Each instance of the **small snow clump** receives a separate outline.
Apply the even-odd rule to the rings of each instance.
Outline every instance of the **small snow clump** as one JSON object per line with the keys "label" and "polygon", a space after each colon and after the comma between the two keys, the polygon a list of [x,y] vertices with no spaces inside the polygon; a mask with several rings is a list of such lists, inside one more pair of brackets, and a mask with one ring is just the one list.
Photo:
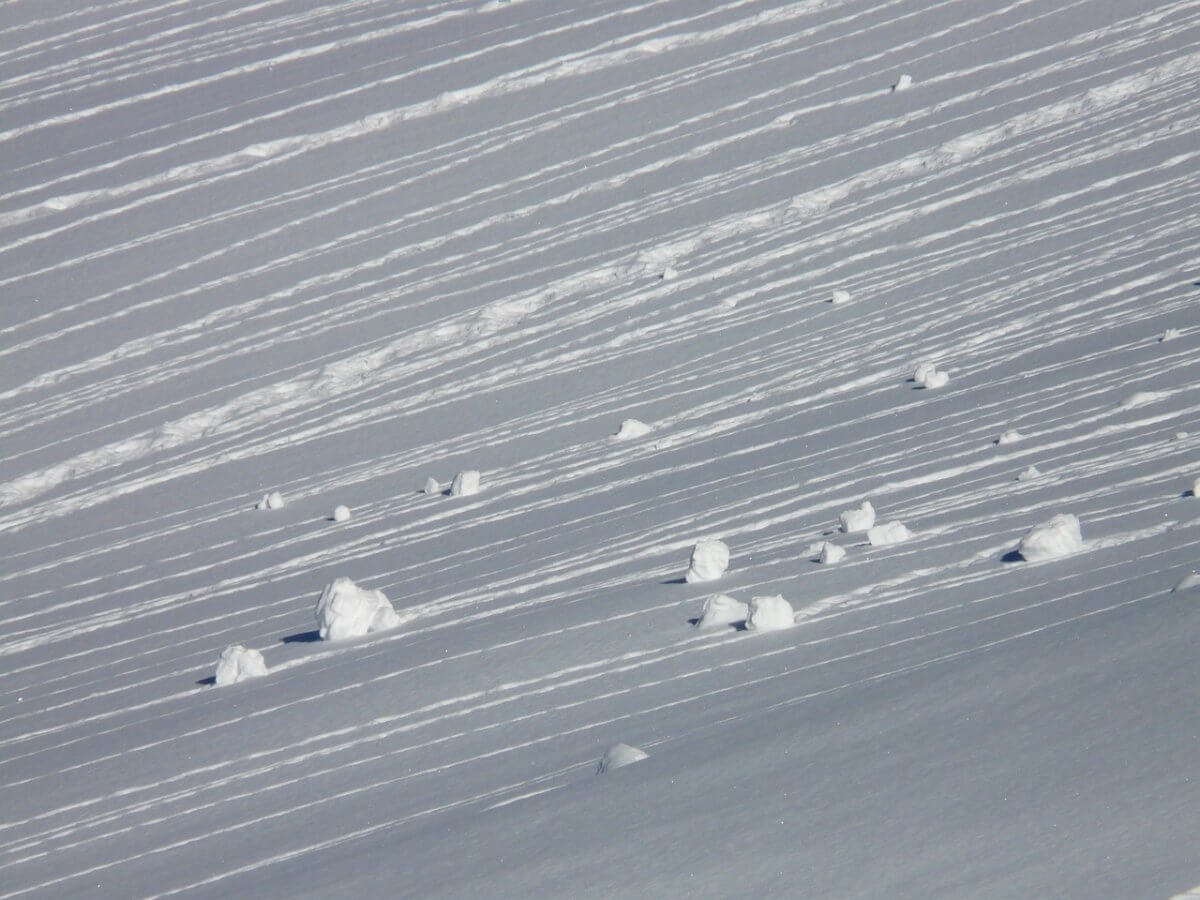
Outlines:
{"label": "small snow clump", "polygon": [[789,602],[780,595],[753,597],[749,603],[745,626],[748,631],[762,631],[777,630],[792,627],[795,623],[794,612]]}
{"label": "small snow clump", "polygon": [[846,550],[842,547],[829,541],[822,542],[819,559],[822,564],[830,564],[837,563],[846,557]]}
{"label": "small snow clump", "polygon": [[614,436],[617,440],[626,440],[638,438],[650,433],[652,429],[650,426],[634,418],[628,418],[623,420]]}
{"label": "small snow clump", "polygon": [[1191,495],[1194,497],[1200,497],[1200,475],[1193,480],[1191,488]]}
{"label": "small snow clump", "polygon": [[675,280],[678,276],[677,270],[671,266],[666,266],[663,270],[660,275],[661,280],[666,281],[670,281]]}
{"label": "small snow clump", "polygon": [[835,305],[839,305],[847,303],[852,299],[851,294],[847,291],[843,289],[839,289],[833,291],[830,297],[830,302]]}
{"label": "small snow clump", "polygon": [[336,522],[343,522],[348,521],[351,517],[351,511],[346,505],[338,505],[333,512],[333,520]]}
{"label": "small snow clump", "polygon": [[718,579],[724,574],[729,565],[730,553],[726,544],[720,540],[704,539],[695,544],[690,559],[690,565],[685,577],[688,583],[704,582]]}
{"label": "small snow clump", "polygon": [[914,370],[911,380],[919,384],[924,382],[924,380],[936,371],[936,365],[928,361],[922,361],[917,364]]}
{"label": "small snow clump", "polygon": [[440,483],[434,478],[431,476],[426,479],[422,491],[427,495],[439,494],[441,491]]}
{"label": "small snow clump", "polygon": [[599,762],[597,768],[597,774],[602,774],[646,759],[650,755],[639,749],[623,743],[617,743],[606,750]]}
{"label": "small snow clump", "polygon": [[470,496],[478,493],[480,489],[480,472],[476,470],[466,470],[459,473],[454,477],[451,488],[451,496]]}
{"label": "small snow clump", "polygon": [[709,597],[706,601],[696,627],[705,628],[735,624],[746,620],[748,613],[748,605],[726,594],[716,594]]}
{"label": "small snow clump", "polygon": [[1033,480],[1040,477],[1041,473],[1034,464],[1023,470],[1016,476],[1016,480],[1021,481]]}
{"label": "small snow clump", "polygon": [[339,577],[325,587],[318,601],[315,613],[321,639],[334,641],[362,636],[368,633],[390,629],[399,624],[399,617],[382,591],[360,588],[348,577]]}
{"label": "small snow clump", "polygon": [[841,531],[847,533],[858,533],[868,531],[875,523],[876,513],[870,501],[864,500],[860,507],[842,512],[839,517]]}
{"label": "small snow clump", "polygon": [[256,509],[261,510],[273,510],[282,508],[287,504],[281,492],[277,491],[273,491],[263,495],[262,499],[256,504]]}
{"label": "small snow clump", "polygon": [[1018,552],[1023,559],[1033,562],[1052,559],[1068,555],[1082,549],[1083,545],[1079,520],[1076,516],[1069,514],[1058,514],[1046,522],[1033,527],[1021,540],[1018,546]]}
{"label": "small snow clump", "polygon": [[1159,342],[1166,342],[1174,340],[1182,336],[1181,330],[1177,328],[1167,328],[1159,338]]}
{"label": "small snow clump", "polygon": [[1003,432],[996,438],[995,442],[998,446],[1012,443],[1022,440],[1023,437],[1019,431],[1015,429],[1008,429]]}
{"label": "small snow clump", "polygon": [[1174,587],[1172,591],[1181,591],[1200,588],[1200,574],[1194,571],[1192,571],[1181,579]]}
{"label": "small snow clump", "polygon": [[901,74],[897,81],[892,87],[892,92],[898,92],[906,90],[912,86],[913,82],[911,75],[907,74]]}
{"label": "small snow clump", "polygon": [[268,671],[261,653],[254,649],[249,649],[241,645],[230,645],[222,652],[217,664],[215,674],[215,685],[220,686],[231,684],[251,678],[267,675]]}
{"label": "small snow clump", "polygon": [[900,521],[892,521],[885,524],[872,527],[867,532],[868,541],[874,546],[882,546],[900,543],[909,539],[913,536],[911,531]]}

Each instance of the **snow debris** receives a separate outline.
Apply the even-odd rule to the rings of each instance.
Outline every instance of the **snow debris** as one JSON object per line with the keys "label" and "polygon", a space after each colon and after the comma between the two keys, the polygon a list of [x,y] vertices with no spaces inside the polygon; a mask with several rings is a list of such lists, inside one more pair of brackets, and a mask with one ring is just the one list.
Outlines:
{"label": "snow debris", "polygon": [[215,685],[220,686],[236,683],[247,679],[266,675],[268,670],[260,652],[240,645],[230,645],[221,654],[216,666],[215,677]]}
{"label": "snow debris", "polygon": [[646,759],[650,755],[639,749],[623,743],[617,743],[606,750],[599,762],[597,768],[597,774],[602,774]]}
{"label": "snow debris", "polygon": [[835,305],[839,305],[847,303],[852,299],[851,295],[848,291],[841,289],[833,291],[830,297],[830,302]]}
{"label": "snow debris", "polygon": [[392,628],[399,624],[399,617],[382,591],[359,588],[352,580],[346,577],[339,577],[325,587],[318,601],[315,613],[321,639],[335,641],[359,636]]}
{"label": "snow debris", "polygon": [[439,494],[441,491],[440,483],[434,478],[431,476],[426,479],[422,491],[427,495],[432,495]]}
{"label": "snow debris", "polygon": [[856,533],[865,532],[875,524],[876,513],[870,501],[864,500],[859,509],[853,509],[842,512],[839,517],[841,531],[847,533]]}
{"label": "snow debris", "polygon": [[273,491],[263,495],[262,499],[256,504],[256,509],[261,510],[273,510],[282,508],[287,504],[281,492],[277,491]]}
{"label": "snow debris", "polygon": [[1159,342],[1166,342],[1174,340],[1182,336],[1181,330],[1177,328],[1167,328],[1159,338]]}
{"label": "snow debris", "polygon": [[351,511],[346,505],[338,505],[333,512],[333,520],[336,522],[343,522],[348,521],[351,517]]}
{"label": "snow debris", "polygon": [[867,532],[868,541],[874,546],[881,546],[901,543],[911,538],[913,534],[901,521],[892,521],[885,524],[872,527]]}
{"label": "snow debris", "polygon": [[1182,591],[1200,588],[1200,574],[1194,571],[1192,571],[1181,579],[1174,587],[1172,591]]}
{"label": "snow debris", "polygon": [[795,623],[794,612],[789,602],[780,595],[753,597],[749,603],[745,626],[748,631],[762,631],[777,630],[792,627]]}
{"label": "snow debris", "polygon": [[706,599],[700,618],[695,625],[699,628],[705,628],[735,624],[746,620],[748,613],[748,605],[726,594],[715,594]]}
{"label": "snow debris", "polygon": [[1033,527],[1021,540],[1018,547],[1018,552],[1026,561],[1040,561],[1066,556],[1083,548],[1079,519],[1072,514],[1058,514],[1046,522]]}
{"label": "snow debris", "polygon": [[671,266],[666,266],[660,274],[660,279],[664,281],[670,281],[675,280],[678,276],[677,270]]}
{"label": "snow debris", "polygon": [[1016,480],[1021,481],[1033,480],[1040,477],[1041,473],[1035,465],[1031,465],[1016,475]]}
{"label": "snow debris", "polygon": [[635,418],[627,418],[622,421],[614,437],[619,440],[627,440],[641,437],[651,432],[652,428],[648,425]]}
{"label": "snow debris", "polygon": [[478,493],[480,489],[480,472],[476,470],[466,470],[459,473],[454,477],[451,488],[451,496],[470,496]]}
{"label": "snow debris", "polygon": [[846,551],[843,547],[828,541],[826,541],[821,544],[819,559],[822,564],[831,564],[836,563],[842,560],[846,557]]}
{"label": "snow debris", "polygon": [[913,85],[913,80],[911,76],[907,74],[901,74],[896,83],[892,85],[891,92],[900,92],[908,89]]}
{"label": "snow debris", "polygon": [[729,566],[730,553],[726,544],[720,540],[704,539],[695,544],[690,559],[690,565],[685,577],[688,583],[704,582],[719,579]]}
{"label": "snow debris", "polygon": [[1008,429],[1001,433],[995,440],[996,445],[1003,445],[1017,442],[1022,440],[1023,436],[1017,429]]}

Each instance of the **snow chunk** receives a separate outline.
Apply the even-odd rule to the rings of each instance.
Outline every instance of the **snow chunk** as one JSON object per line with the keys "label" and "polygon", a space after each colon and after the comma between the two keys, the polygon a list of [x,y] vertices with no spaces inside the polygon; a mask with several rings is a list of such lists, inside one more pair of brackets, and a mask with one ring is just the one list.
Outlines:
{"label": "snow chunk", "polygon": [[885,524],[870,528],[867,532],[868,541],[874,546],[882,546],[900,543],[909,539],[913,536],[911,531],[900,521],[892,521]]}
{"label": "snow chunk", "polygon": [[268,670],[260,652],[240,645],[230,645],[221,654],[216,666],[215,677],[215,685],[220,686],[236,683],[247,679],[266,675]]}
{"label": "snow chunk", "polygon": [[1172,591],[1182,591],[1200,588],[1200,574],[1193,571],[1183,577],[1174,587]]}
{"label": "snow chunk", "polygon": [[679,276],[677,271],[674,267],[667,265],[660,274],[660,279],[664,281],[670,281],[674,280]]}
{"label": "snow chunk", "polygon": [[333,518],[335,522],[343,522],[348,521],[351,517],[351,511],[346,505],[338,505],[333,512]]}
{"label": "snow chunk", "polygon": [[1130,409],[1144,406],[1159,402],[1165,399],[1169,396],[1168,392],[1158,392],[1148,391],[1134,393],[1120,404],[1118,408],[1125,409]]}
{"label": "snow chunk", "polygon": [[853,298],[848,291],[841,289],[833,291],[830,297],[830,302],[835,305],[839,305],[847,303]]}
{"label": "snow chunk", "polygon": [[837,563],[846,557],[846,550],[842,547],[829,541],[826,541],[821,544],[819,559],[822,564],[830,564]]}
{"label": "snow chunk", "polygon": [[638,438],[644,436],[652,431],[651,427],[637,419],[632,418],[628,418],[623,420],[614,436],[617,440],[626,440]]}
{"label": "snow chunk", "polygon": [[719,540],[705,539],[696,543],[691,554],[690,566],[684,578],[689,583],[710,581],[720,578],[728,568],[730,555],[727,545]]}
{"label": "snow chunk", "polygon": [[1035,465],[1030,465],[1016,476],[1016,480],[1021,481],[1033,480],[1040,477],[1041,473]]}
{"label": "snow chunk", "polygon": [[1012,443],[1022,440],[1023,437],[1019,431],[1015,429],[1008,429],[1003,432],[996,438],[995,442],[998,446]]}
{"label": "snow chunk", "polygon": [[1159,338],[1159,342],[1166,342],[1174,340],[1182,336],[1181,330],[1177,328],[1167,328]]}
{"label": "snow chunk", "polygon": [[791,627],[795,624],[793,607],[780,595],[753,597],[749,603],[745,626],[748,631],[762,631],[777,630]]}
{"label": "snow chunk", "polygon": [[646,759],[650,755],[639,749],[623,743],[618,743],[608,748],[600,760],[597,769],[597,774],[602,774]]}
{"label": "snow chunk", "polygon": [[913,78],[908,74],[902,74],[891,88],[892,92],[899,92],[909,89],[913,84]]}
{"label": "snow chunk", "polygon": [[325,587],[318,601],[315,613],[321,639],[329,640],[342,640],[392,628],[399,624],[399,617],[382,591],[359,588],[350,578],[340,577]]}
{"label": "snow chunk", "polygon": [[1079,521],[1076,516],[1069,514],[1058,514],[1045,523],[1035,526],[1019,541],[1018,552],[1026,561],[1040,561],[1062,557],[1081,550],[1083,546]]}
{"label": "snow chunk", "polygon": [[273,510],[282,508],[287,504],[281,492],[277,491],[266,493],[257,504],[255,509],[262,510]]}
{"label": "snow chunk", "polygon": [[856,533],[868,531],[875,523],[876,513],[870,501],[864,500],[859,509],[853,509],[842,512],[839,517],[841,531],[847,533]]}
{"label": "snow chunk", "polygon": [[911,380],[920,384],[924,382],[926,378],[936,372],[936,366],[933,362],[923,361],[917,364],[914,370]]}
{"label": "snow chunk", "polygon": [[926,376],[924,380],[920,382],[925,389],[935,389],[943,387],[949,382],[949,375],[945,371],[937,370]]}
{"label": "snow chunk", "polygon": [[451,496],[470,496],[478,493],[480,489],[480,472],[476,470],[466,470],[459,473],[454,477],[451,488]]}
{"label": "snow chunk", "polygon": [[1191,488],[1191,495],[1194,497],[1200,497],[1200,477],[1196,477],[1193,481]]}
{"label": "snow chunk", "polygon": [[427,495],[439,494],[441,492],[440,483],[434,478],[431,476],[426,479],[422,491]]}
{"label": "snow chunk", "polygon": [[705,628],[735,624],[746,620],[748,613],[748,605],[728,595],[722,594],[716,594],[711,596],[706,600],[700,617],[697,623],[697,628]]}

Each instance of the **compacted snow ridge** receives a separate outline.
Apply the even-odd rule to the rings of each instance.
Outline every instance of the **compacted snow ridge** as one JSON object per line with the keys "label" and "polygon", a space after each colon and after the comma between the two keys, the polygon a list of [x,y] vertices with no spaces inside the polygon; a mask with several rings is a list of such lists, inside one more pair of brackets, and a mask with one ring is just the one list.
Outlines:
{"label": "compacted snow ridge", "polygon": [[[1196,501],[1200,314],[1200,5],[1192,0],[628,0],[85,0],[0,2],[0,770],[0,899],[124,897],[1040,897],[1165,898],[1197,883],[1200,586],[1200,502]],[[594,779],[601,751],[621,739],[650,749],[648,764]]]}
{"label": "compacted snow ridge", "polygon": [[602,774],[647,759],[649,754],[638,748],[622,743],[617,743],[608,748],[602,756],[597,766],[597,774]]}

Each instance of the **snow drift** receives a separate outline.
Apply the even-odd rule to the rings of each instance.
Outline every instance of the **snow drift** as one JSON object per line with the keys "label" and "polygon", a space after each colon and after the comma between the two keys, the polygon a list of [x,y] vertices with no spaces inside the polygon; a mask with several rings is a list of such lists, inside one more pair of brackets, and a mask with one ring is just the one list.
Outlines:
{"label": "snow drift", "polygon": [[690,559],[690,565],[685,577],[688,583],[706,582],[720,578],[728,568],[730,557],[729,549],[723,541],[712,539],[704,539],[695,544]]}
{"label": "snow drift", "polygon": [[268,670],[261,654],[258,650],[247,648],[241,645],[230,645],[223,651],[216,665],[215,684],[221,686],[236,683],[247,679],[266,675]]}
{"label": "snow drift", "polygon": [[381,590],[359,588],[349,577],[339,577],[325,587],[318,601],[315,612],[320,637],[325,640],[342,640],[392,628],[399,624],[399,617]]}
{"label": "snow drift", "polygon": [[1071,514],[1058,514],[1046,522],[1033,527],[1021,540],[1018,546],[1019,555],[1027,561],[1041,561],[1065,556],[1083,549],[1080,525],[1078,518]]}

